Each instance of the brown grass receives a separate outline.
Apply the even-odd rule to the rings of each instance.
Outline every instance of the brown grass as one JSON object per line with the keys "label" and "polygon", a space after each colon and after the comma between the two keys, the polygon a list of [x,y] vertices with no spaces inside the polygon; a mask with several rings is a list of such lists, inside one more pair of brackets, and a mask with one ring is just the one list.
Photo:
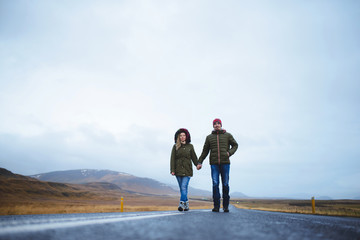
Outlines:
{"label": "brown grass", "polygon": [[[250,209],[270,211],[284,212],[293,213],[312,214],[311,200],[285,200],[251,199],[240,199],[236,200],[231,201],[233,205],[239,208],[246,209]],[[315,200],[315,214],[322,215],[341,216],[360,217],[360,200]]]}
{"label": "brown grass", "polygon": [[[71,184],[56,183],[40,181],[24,177],[16,178],[5,178],[0,175],[0,215],[38,214],[75,213],[119,212],[120,212],[121,197],[124,197],[124,212],[149,211],[154,211],[177,210],[179,200],[178,196],[154,196],[131,193],[117,189],[109,189],[107,185],[95,183],[91,185]],[[211,208],[211,203],[194,199],[190,199],[190,208],[194,209],[199,208]]]}
{"label": "brown grass", "polygon": [[[31,178],[11,173],[5,169],[0,168],[0,215],[39,214],[74,213],[120,212],[121,202],[121,197],[124,197],[124,212],[151,211],[156,211],[177,210],[179,200],[179,196],[162,195],[152,195],[140,194],[120,189],[113,184],[108,183],[72,184],[41,181]],[[190,199],[190,209],[198,209],[211,208],[211,202],[201,200],[201,198],[195,199]]]}
{"label": "brown grass", "polygon": [[[119,205],[97,204],[99,205],[84,204],[80,204],[76,205],[72,204],[57,205],[51,204],[20,204],[15,206],[7,207],[0,207],[0,215],[12,215],[35,214],[53,214],[76,213],[92,213],[115,212],[120,212],[121,209]],[[124,212],[152,211],[157,211],[174,210],[174,206],[124,206]]]}
{"label": "brown grass", "polygon": [[[120,212],[120,198],[124,197],[124,212],[149,211],[157,211],[176,210],[178,205],[179,200],[179,196],[153,196],[136,194],[116,189],[115,190],[105,184],[82,185],[78,184],[67,184],[47,182],[32,180],[24,177],[14,178],[6,178],[0,176],[0,215],[37,214],[64,213],[84,213],[107,212]],[[297,213],[311,214],[311,200],[275,200],[253,199],[240,199],[231,201],[231,203],[240,208]],[[326,215],[343,216],[360,217],[360,200],[316,200],[316,214]],[[212,209],[212,201],[204,201],[199,198],[190,198],[190,209]]]}
{"label": "brown grass", "polygon": [[[11,215],[34,214],[48,214],[71,213],[90,213],[113,212],[120,212],[121,203],[120,198],[104,199],[77,199],[73,200],[43,199],[34,199],[31,201],[24,201],[18,200],[6,201],[0,200],[0,215]],[[177,210],[179,198],[177,197],[163,196],[148,196],[128,195],[124,197],[124,212],[155,211],[160,211]],[[207,209],[211,208],[211,203],[209,202],[190,199],[190,209]]]}

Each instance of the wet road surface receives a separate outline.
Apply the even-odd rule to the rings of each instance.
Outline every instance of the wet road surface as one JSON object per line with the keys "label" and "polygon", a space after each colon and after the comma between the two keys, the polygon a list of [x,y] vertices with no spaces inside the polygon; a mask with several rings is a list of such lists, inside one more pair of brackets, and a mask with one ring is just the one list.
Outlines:
{"label": "wet road surface", "polygon": [[162,212],[118,213],[63,214],[7,216],[0,216],[0,240],[25,239],[47,240],[52,239],[67,240],[118,239],[278,239],[360,239],[360,218],[335,217],[282,213],[237,209],[231,206],[230,213],[214,213],[209,210],[191,210],[187,212],[168,211]]}

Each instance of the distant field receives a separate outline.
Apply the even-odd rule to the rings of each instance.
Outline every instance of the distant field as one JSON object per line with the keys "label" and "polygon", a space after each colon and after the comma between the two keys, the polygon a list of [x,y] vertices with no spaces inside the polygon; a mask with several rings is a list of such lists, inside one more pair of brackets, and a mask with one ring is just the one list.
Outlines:
{"label": "distant field", "polygon": [[[117,199],[85,199],[87,198],[79,199],[58,199],[60,200],[52,199],[32,199],[31,201],[18,199],[14,199],[11,201],[0,200],[0,215],[11,215],[34,214],[47,214],[70,213],[87,213],[110,212],[120,212],[120,197]],[[160,211],[177,210],[179,198],[178,197],[158,196],[133,196],[129,195],[124,197],[124,212],[153,211]],[[212,204],[208,202],[190,199],[190,209],[202,209],[211,208]]]}
{"label": "distant field", "polygon": [[[113,184],[104,182],[96,182],[89,184],[71,184],[41,181],[31,178],[14,174],[4,169],[0,169],[0,215],[42,214],[71,213],[121,212],[121,197],[124,198],[124,212],[148,211],[177,210],[179,200],[179,196],[141,194],[122,190]],[[211,202],[201,201],[200,197],[199,199],[190,199],[190,209],[211,208]]]}
{"label": "distant field", "polygon": [[[311,200],[278,200],[256,199],[237,199],[231,200],[232,204],[239,208],[272,211],[284,212],[295,213],[312,214]],[[315,200],[315,214],[323,215],[340,216],[360,217],[360,200]]]}
{"label": "distant field", "polygon": [[[120,212],[120,194],[117,193],[111,196],[101,197],[94,196],[90,197],[66,198],[40,198],[26,199],[14,198],[8,199],[0,198],[0,215],[44,214],[71,213],[86,213],[109,212]],[[257,199],[232,199],[231,203],[238,208],[271,211],[308,214],[312,214],[311,200],[279,200]],[[131,194],[124,194],[124,212],[153,211],[162,211],[177,210],[179,198],[168,196],[146,196]],[[360,217],[360,200],[315,200],[316,210],[315,214],[324,215],[339,216]],[[199,198],[190,198],[190,209],[212,209],[212,201],[206,200]]]}
{"label": "distant field", "polygon": [[[120,212],[121,197],[124,197],[124,212],[149,211],[156,211],[177,210],[179,197],[175,195],[151,195],[141,194],[123,190],[113,184],[105,182],[94,182],[90,184],[70,184],[41,181],[31,178],[11,173],[5,169],[0,169],[0,215],[39,214],[72,213]],[[254,199],[232,199],[231,203],[239,208],[286,212],[312,214],[311,200],[276,200]],[[360,217],[360,200],[316,200],[316,214],[326,215],[343,216]],[[212,209],[212,201],[201,197],[197,198],[190,198],[190,209]]]}

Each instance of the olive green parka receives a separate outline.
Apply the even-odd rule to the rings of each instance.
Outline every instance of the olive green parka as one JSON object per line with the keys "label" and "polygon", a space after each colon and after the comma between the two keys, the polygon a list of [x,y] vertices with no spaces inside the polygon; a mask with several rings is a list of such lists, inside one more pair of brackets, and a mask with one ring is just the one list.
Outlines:
{"label": "olive green parka", "polygon": [[187,144],[181,144],[181,146],[177,151],[176,149],[176,145],[175,143],[172,149],[170,164],[170,173],[174,172],[176,176],[193,176],[192,162],[196,167],[198,164],[198,159],[196,153],[195,153],[193,145],[189,143],[185,143]]}
{"label": "olive green parka", "polygon": [[[230,164],[230,160],[229,157],[235,153],[238,147],[237,143],[231,134],[227,132],[223,129],[217,131],[213,130],[211,134],[207,136],[204,144],[202,153],[198,160],[201,165],[204,160],[210,151],[210,155],[209,160],[210,165],[221,164]],[[228,155],[229,152],[229,156]]]}

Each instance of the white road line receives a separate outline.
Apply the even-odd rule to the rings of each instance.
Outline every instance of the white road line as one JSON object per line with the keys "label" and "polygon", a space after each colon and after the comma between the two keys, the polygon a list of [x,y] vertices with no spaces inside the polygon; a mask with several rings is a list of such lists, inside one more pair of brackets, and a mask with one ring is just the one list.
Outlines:
{"label": "white road line", "polygon": [[162,217],[183,214],[175,212],[176,213],[164,213],[160,214],[142,215],[132,216],[134,215],[126,216],[127,215],[117,217],[97,219],[81,220],[66,222],[56,222],[31,224],[23,225],[9,226],[5,226],[0,229],[0,236],[3,235],[18,233],[23,232],[28,232],[41,231],[51,229],[65,228],[82,226],[96,224],[100,224],[116,222],[127,221],[138,220],[150,218]]}

